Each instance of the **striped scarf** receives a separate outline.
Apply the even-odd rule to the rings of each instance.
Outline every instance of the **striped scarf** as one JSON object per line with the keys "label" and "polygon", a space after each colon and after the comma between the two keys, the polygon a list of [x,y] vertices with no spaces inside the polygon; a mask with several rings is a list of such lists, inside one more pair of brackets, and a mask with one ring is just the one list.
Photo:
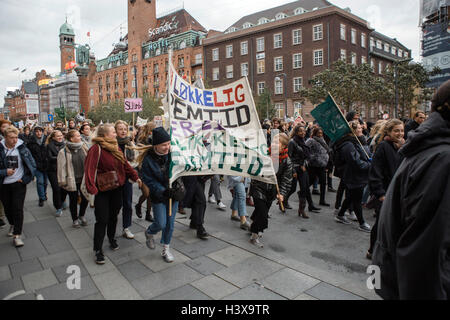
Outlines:
{"label": "striped scarf", "polygon": [[[280,149],[279,156],[279,160],[280,164],[286,159],[288,158],[288,149],[287,147],[285,148],[281,150]],[[271,155],[271,147],[269,147],[269,155]]]}

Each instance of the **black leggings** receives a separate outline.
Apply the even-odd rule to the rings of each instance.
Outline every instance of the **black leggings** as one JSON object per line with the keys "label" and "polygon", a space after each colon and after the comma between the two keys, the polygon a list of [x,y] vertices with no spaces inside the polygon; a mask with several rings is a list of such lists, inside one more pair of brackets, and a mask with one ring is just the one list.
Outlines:
{"label": "black leggings", "polygon": [[377,238],[377,232],[379,220],[380,213],[382,205],[382,202],[378,201],[377,203],[377,207],[375,209],[376,219],[371,231],[370,242],[370,247],[368,251],[368,252],[372,254]]}
{"label": "black leggings", "polygon": [[341,208],[338,214],[338,216],[343,217],[345,213],[346,210],[352,205],[355,213],[358,219],[359,224],[361,225],[365,222],[363,217],[362,206],[361,202],[363,197],[364,187],[359,188],[351,189],[346,188],[345,190],[345,194],[346,196]]}
{"label": "black leggings", "polygon": [[53,194],[53,204],[56,210],[62,209],[62,205],[65,200],[67,195],[67,191],[60,187],[59,187],[58,183],[57,174],[56,172],[48,172],[48,178],[50,182],[52,188]]}
{"label": "black leggings", "polygon": [[298,193],[300,198],[306,199],[310,208],[313,206],[313,203],[310,190],[310,185],[308,171],[303,172],[303,171],[300,167],[296,167],[295,170],[296,170],[297,178],[299,184],[300,190]]}
{"label": "black leggings", "polygon": [[272,202],[269,202],[253,197],[255,208],[253,213],[251,217],[252,222],[250,230],[253,233],[257,234],[264,231],[264,230],[268,228],[268,215]]}
{"label": "black leggings", "polygon": [[325,200],[326,180],[326,168],[324,167],[309,167],[308,169],[309,179],[310,185],[312,185],[317,177],[319,179],[320,189],[320,201],[322,204]]}
{"label": "black leggings", "polygon": [[[84,217],[88,204],[87,200],[82,193],[80,188],[81,186],[81,181],[80,183],[76,183],[77,191],[72,192],[68,192],[69,198],[70,203],[69,204],[72,220],[74,221],[81,217]],[[77,212],[78,206],[78,197],[80,194],[81,200],[79,215]]]}

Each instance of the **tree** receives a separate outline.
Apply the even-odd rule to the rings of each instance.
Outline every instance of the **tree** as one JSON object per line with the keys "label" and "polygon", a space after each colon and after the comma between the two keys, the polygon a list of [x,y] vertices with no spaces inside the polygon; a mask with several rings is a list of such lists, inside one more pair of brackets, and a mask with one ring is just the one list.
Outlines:
{"label": "tree", "polygon": [[[101,121],[106,122],[114,123],[118,120],[123,120],[131,124],[133,120],[133,113],[125,113],[124,108],[124,101],[125,100],[121,99],[97,106],[88,113],[87,118],[91,119],[95,124],[99,124]],[[163,110],[159,108],[162,105],[161,100],[147,93],[143,94],[143,111],[138,114],[142,118],[152,120],[156,116],[163,114]]]}
{"label": "tree", "polygon": [[276,114],[276,110],[272,102],[271,92],[266,88],[265,88],[263,92],[259,95],[260,96],[254,99],[258,102],[256,102],[256,107],[258,114],[260,120],[265,119],[272,119]]}

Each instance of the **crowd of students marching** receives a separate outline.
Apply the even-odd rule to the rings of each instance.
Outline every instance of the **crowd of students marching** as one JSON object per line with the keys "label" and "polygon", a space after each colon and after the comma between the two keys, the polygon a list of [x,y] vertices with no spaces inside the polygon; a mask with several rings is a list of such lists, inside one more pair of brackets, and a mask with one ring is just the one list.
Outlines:
{"label": "crowd of students marching", "polygon": [[[340,223],[351,224],[350,220],[358,221],[360,231],[372,233],[367,258],[371,258],[377,229],[378,215],[389,184],[402,159],[398,151],[405,142],[404,123],[396,119],[369,124],[362,121],[356,112],[349,112],[346,116],[353,132],[333,144],[316,123],[294,125],[293,121],[286,123],[276,118],[262,124],[270,150],[279,150],[277,177],[280,193],[277,192],[276,186],[237,176],[200,176],[179,178],[170,189],[168,179],[170,144],[170,137],[163,128],[156,128],[152,122],[136,130],[123,121],[113,124],[103,124],[95,128],[88,122],[77,123],[71,118],[66,129],[62,122],[57,122],[55,127],[26,127],[20,132],[6,120],[1,120],[0,168],[1,200],[10,228],[9,233],[16,247],[22,247],[23,208],[27,186],[35,176],[40,208],[47,200],[47,180],[52,188],[52,201],[56,217],[60,217],[67,207],[65,199],[69,199],[69,207],[74,229],[87,226],[86,211],[90,202],[95,214],[94,250],[97,264],[104,264],[103,242],[106,235],[111,249],[117,250],[116,229],[119,214],[122,209],[123,238],[134,239],[131,231],[133,208],[133,183],[137,183],[142,193],[134,209],[137,216],[142,219],[142,204],[147,201],[146,220],[152,223],[145,233],[148,247],[155,250],[155,235],[161,231],[162,257],[169,263],[175,259],[169,250],[176,213],[186,214],[184,208],[192,209],[190,226],[200,239],[206,240],[209,236],[204,227],[207,202],[217,204],[219,209],[225,209],[219,184],[225,180],[232,195],[231,219],[240,222],[240,227],[251,233],[250,243],[263,248],[261,240],[263,231],[268,228],[269,211],[273,201],[277,199],[281,211],[292,209],[288,199],[297,191],[299,202],[297,213],[302,219],[309,219],[308,212],[319,212],[322,207],[330,207],[325,198],[326,191],[335,193],[335,220]],[[364,220],[363,206],[375,209],[377,221],[372,229]],[[413,129],[425,120],[425,115],[419,111],[408,126]],[[332,186],[333,176],[341,178],[337,191]],[[205,184],[210,179],[209,196],[205,196]],[[321,196],[317,207],[311,194]],[[247,205],[255,207],[250,218],[247,210]],[[173,199],[171,214],[169,208],[169,199]]]}

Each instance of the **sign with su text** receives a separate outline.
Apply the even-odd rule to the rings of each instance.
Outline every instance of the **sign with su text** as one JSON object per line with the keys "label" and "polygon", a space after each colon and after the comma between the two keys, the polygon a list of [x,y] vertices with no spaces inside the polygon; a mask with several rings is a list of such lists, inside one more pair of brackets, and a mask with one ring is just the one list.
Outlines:
{"label": "sign with su text", "polygon": [[274,167],[268,152],[267,140],[262,131],[250,87],[247,78],[243,78],[233,83],[218,88],[206,90],[192,86],[177,74],[172,64],[170,64],[169,74],[168,104],[171,133],[171,162],[169,175],[171,183],[181,176],[192,176],[218,174],[247,177],[271,184],[277,184]]}
{"label": "sign with su text", "polygon": [[124,111],[127,113],[138,112],[142,112],[143,110],[143,103],[141,98],[138,98],[134,99],[125,99],[124,106]]}

